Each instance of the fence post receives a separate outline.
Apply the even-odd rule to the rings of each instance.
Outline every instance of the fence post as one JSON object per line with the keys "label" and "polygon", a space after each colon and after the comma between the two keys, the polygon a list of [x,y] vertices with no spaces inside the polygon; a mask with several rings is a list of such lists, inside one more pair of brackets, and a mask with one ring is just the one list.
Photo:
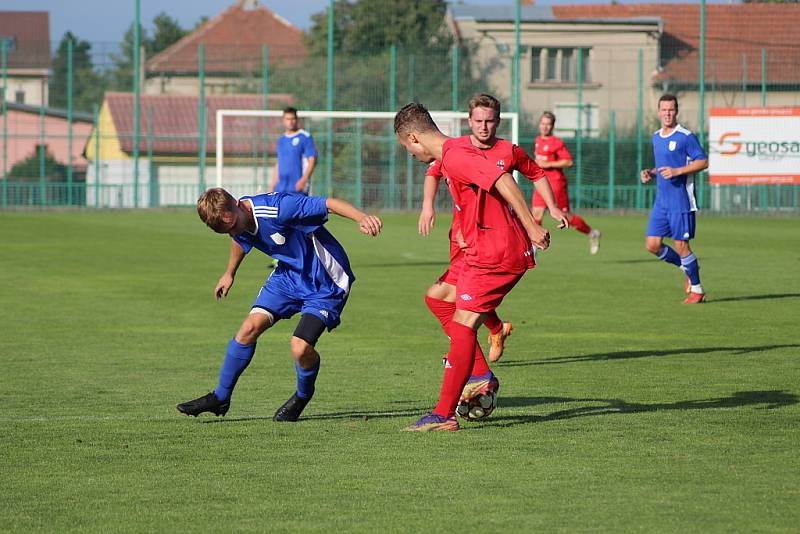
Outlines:
{"label": "fence post", "polygon": [[46,176],[45,159],[46,155],[45,144],[45,111],[44,102],[42,102],[39,111],[39,145],[38,150],[39,182],[39,202],[40,206],[44,206],[47,204],[46,191]]}
{"label": "fence post", "polygon": [[[706,4],[705,0],[700,0],[700,4],[699,8],[700,12],[700,32],[699,55],[698,61],[699,63],[699,95],[698,118],[698,128],[699,142],[701,146],[705,146],[705,90],[706,86],[705,69],[705,47],[706,35],[705,20]],[[702,173],[697,173],[696,177],[697,183],[697,201],[699,209],[703,207],[704,189],[704,185]],[[716,88],[712,88],[712,101],[713,99],[713,92]]]}
{"label": "fence post", "polygon": [[7,104],[6,106],[8,85],[7,72],[7,57],[8,53],[7,44],[8,42],[5,38],[0,41],[0,66],[2,69],[2,101],[0,101],[0,110],[3,116],[3,149],[2,172],[3,181],[2,182],[2,206],[8,206],[8,137]]}
{"label": "fence post", "polygon": [[149,207],[158,207],[160,202],[159,195],[159,185],[156,179],[155,171],[156,167],[153,160],[154,146],[154,124],[153,109],[152,106],[147,108],[147,147],[148,169],[149,193]]}
{"label": "fence post", "polygon": [[766,60],[767,62],[766,50],[762,47],[761,54],[761,106],[766,108],[767,102],[767,67]]}
{"label": "fence post", "polygon": [[408,90],[409,94],[408,101],[413,103],[416,99],[416,95],[415,86],[416,82],[415,69],[415,54],[410,54],[408,59],[409,63],[408,68]]}
{"label": "fence post", "polygon": [[67,43],[67,153],[67,205],[73,206],[73,187],[74,183],[73,178],[72,152],[73,130],[73,67],[74,41],[71,37]]}
{"label": "fence post", "polygon": [[451,50],[451,109],[456,112],[459,108],[459,63],[460,59],[459,54],[459,48],[458,43],[453,43]]}
{"label": "fence post", "polygon": [[[326,109],[332,112],[334,105],[334,30],[335,0],[329,0],[327,24],[327,66]],[[327,119],[326,149],[325,182],[325,195],[329,196],[332,195],[333,155],[333,124],[331,118]]]}
{"label": "fence post", "polygon": [[140,49],[141,45],[140,26],[140,0],[135,0],[134,42],[133,43],[133,100],[133,126],[134,130],[133,135],[133,193],[134,207],[138,209],[139,185],[139,143],[141,122],[140,111]]}
{"label": "fence post", "polygon": [[643,209],[643,185],[640,179],[638,179],[638,174],[643,168],[643,123],[644,119],[643,110],[643,52],[640,48],[637,54],[638,72],[637,105],[637,124],[636,128],[637,164],[636,175],[637,173],[636,204],[636,209]]}
{"label": "fence post", "polygon": [[205,46],[202,42],[198,47],[198,64],[199,86],[198,111],[198,159],[199,181],[199,194],[203,194],[206,188],[206,138],[207,134],[206,113],[205,90]]}
{"label": "fence post", "polygon": [[748,74],[747,69],[747,63],[746,54],[742,53],[742,82],[743,102],[743,106],[746,107],[747,97]]}
{"label": "fence post", "polygon": [[[389,208],[396,208],[399,206],[398,197],[399,195],[396,172],[396,160],[397,150],[394,141],[393,128],[389,123],[389,134],[387,138],[387,144],[389,152]],[[396,84],[397,54],[396,45],[392,44],[390,48],[389,81],[389,111],[396,109]]]}
{"label": "fence post", "polygon": [[578,55],[577,60],[577,112],[576,145],[576,205],[579,210],[582,203],[582,145],[583,111],[583,48],[576,49]]}
{"label": "fence post", "polygon": [[[411,155],[406,153],[406,209],[411,210],[413,206],[413,182],[414,178],[413,159]],[[410,54],[408,58],[408,72],[407,79],[409,98],[409,102],[416,101],[415,86],[416,79],[415,72],[415,54]]]}
{"label": "fence post", "polygon": [[362,209],[363,201],[362,181],[363,179],[363,122],[361,118],[356,118],[355,160],[356,173],[355,180],[355,206]]}
{"label": "fence post", "polygon": [[101,135],[100,131],[99,112],[99,108],[96,102],[93,106],[94,124],[95,134],[94,147],[95,159],[94,157],[95,185],[95,204],[94,202],[95,209],[99,207],[100,172],[100,139]]}
{"label": "fence post", "polygon": [[514,34],[515,38],[513,56],[513,72],[512,105],[513,111],[521,115],[520,102],[520,59],[521,7],[521,0],[515,0],[515,11]]}
{"label": "fence post", "polygon": [[[268,73],[269,64],[268,60],[269,56],[269,49],[265,44],[262,48],[261,86],[262,96],[262,110],[269,110],[269,71]],[[269,136],[267,127],[268,121],[264,121],[265,126],[263,130],[263,157],[264,155],[263,167],[266,183],[269,184],[269,152],[268,150]],[[254,165],[257,165],[257,159],[254,159]],[[254,190],[257,190],[257,185]]]}
{"label": "fence post", "polygon": [[614,110],[611,110],[609,119],[608,140],[609,145],[608,148],[608,176],[608,209],[612,211],[615,207],[615,183],[616,163],[615,159],[616,127],[616,115]]}

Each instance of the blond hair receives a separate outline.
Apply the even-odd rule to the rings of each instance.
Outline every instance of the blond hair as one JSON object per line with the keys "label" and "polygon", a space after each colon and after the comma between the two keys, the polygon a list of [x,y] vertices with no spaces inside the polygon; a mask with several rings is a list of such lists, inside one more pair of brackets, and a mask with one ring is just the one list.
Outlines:
{"label": "blond hair", "polygon": [[200,219],[209,227],[216,232],[221,233],[225,232],[226,223],[223,218],[225,213],[233,213],[237,204],[237,200],[225,190],[221,188],[211,188],[201,195],[197,202],[197,209]]}

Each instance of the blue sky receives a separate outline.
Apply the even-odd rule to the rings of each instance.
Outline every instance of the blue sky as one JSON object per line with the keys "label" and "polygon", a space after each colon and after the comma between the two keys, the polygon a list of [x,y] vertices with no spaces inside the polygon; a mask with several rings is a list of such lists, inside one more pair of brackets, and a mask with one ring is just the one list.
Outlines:
{"label": "blue sky", "polygon": [[[48,11],[50,15],[51,40],[58,41],[68,29],[81,39],[97,43],[118,43],[134,18],[134,0],[0,0],[0,10]],[[141,17],[144,27],[149,28],[155,15],[162,11],[177,19],[183,27],[191,27],[203,16],[214,16],[236,0],[140,0]],[[263,4],[302,29],[308,29],[311,24],[311,15],[324,10],[328,4],[328,0],[260,0]],[[568,0],[563,2],[538,0],[539,5],[590,3],[608,3],[608,0]],[[513,0],[467,0],[462,3],[484,5],[513,5]],[[625,3],[638,3],[628,0],[621,0]],[[672,0],[683,3],[687,0]]]}

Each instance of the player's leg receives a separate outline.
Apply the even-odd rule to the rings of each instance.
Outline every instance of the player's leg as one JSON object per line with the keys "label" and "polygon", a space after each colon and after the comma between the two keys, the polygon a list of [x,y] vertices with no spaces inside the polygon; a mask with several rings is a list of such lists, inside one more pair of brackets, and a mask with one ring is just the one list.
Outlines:
{"label": "player's leg", "polygon": [[681,264],[680,267],[685,274],[689,284],[687,297],[683,302],[687,304],[696,304],[705,301],[705,292],[700,280],[700,270],[698,261],[690,246],[690,239],[694,238],[695,228],[695,216],[694,212],[672,214],[671,223],[673,231],[673,244],[680,259]]}
{"label": "player's leg", "polygon": [[663,244],[663,237],[671,235],[670,225],[668,215],[665,210],[658,207],[654,207],[651,213],[646,232],[646,249],[660,260],[678,267],[681,265],[679,255],[670,247]]}
{"label": "player's leg", "polygon": [[315,348],[316,343],[326,328],[325,323],[316,315],[305,313],[301,316],[290,343],[291,352],[295,361],[296,381],[296,390],[290,399],[276,411],[273,420],[278,421],[297,421],[302,412],[313,396],[315,389],[315,384],[320,368],[320,357]]}
{"label": "player's leg", "polygon": [[216,415],[225,415],[229,409],[232,394],[238,379],[251,362],[255,351],[257,338],[276,322],[274,314],[267,309],[254,306],[249,314],[240,327],[235,337],[228,342],[224,359],[219,372],[218,385],[213,391],[202,397],[178,405],[176,409],[187,415],[196,416],[205,412],[210,412]]}

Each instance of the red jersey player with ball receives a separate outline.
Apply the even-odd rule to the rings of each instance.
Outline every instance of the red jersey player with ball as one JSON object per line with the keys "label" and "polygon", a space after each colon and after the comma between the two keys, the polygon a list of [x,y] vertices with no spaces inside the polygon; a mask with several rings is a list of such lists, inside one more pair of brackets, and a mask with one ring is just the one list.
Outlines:
{"label": "red jersey player with ball", "polygon": [[395,116],[394,130],[401,145],[418,160],[427,163],[439,160],[459,216],[461,233],[465,246],[465,261],[456,283],[456,310],[448,326],[450,346],[438,403],[431,413],[424,416],[406,430],[415,431],[458,430],[459,424],[455,417],[455,411],[463,390],[472,372],[477,343],[476,331],[485,320],[488,313],[496,309],[504,298],[534,264],[533,245],[545,250],[549,245],[549,232],[535,222],[524,198],[513,177],[476,147],[445,136],[438,128],[424,106],[415,103],[404,106]]}

